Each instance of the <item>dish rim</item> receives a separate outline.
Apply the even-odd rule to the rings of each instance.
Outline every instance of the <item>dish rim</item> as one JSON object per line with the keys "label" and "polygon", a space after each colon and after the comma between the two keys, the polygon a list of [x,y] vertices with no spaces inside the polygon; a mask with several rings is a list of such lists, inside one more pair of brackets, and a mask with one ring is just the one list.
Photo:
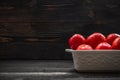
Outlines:
{"label": "dish rim", "polygon": [[120,50],[77,50],[69,49],[65,49],[66,52],[120,52]]}

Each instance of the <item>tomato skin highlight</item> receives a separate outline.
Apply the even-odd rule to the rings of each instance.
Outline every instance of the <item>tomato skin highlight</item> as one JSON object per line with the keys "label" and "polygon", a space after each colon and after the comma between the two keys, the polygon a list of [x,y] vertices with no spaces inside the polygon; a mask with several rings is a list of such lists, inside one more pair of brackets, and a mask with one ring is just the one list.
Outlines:
{"label": "tomato skin highlight", "polygon": [[82,44],[78,46],[76,50],[93,50],[93,49],[90,45],[84,44]]}
{"label": "tomato skin highlight", "polygon": [[78,34],[74,34],[73,36],[69,38],[69,45],[71,49],[76,49],[79,45],[84,43],[85,39],[83,36],[84,35]]}
{"label": "tomato skin highlight", "polygon": [[105,42],[101,42],[100,45],[99,43],[95,49],[96,50],[108,50],[112,49],[112,47],[109,43]]}
{"label": "tomato skin highlight", "polygon": [[112,44],[112,49],[115,49],[120,50],[120,37],[119,37],[115,39]]}
{"label": "tomato skin highlight", "polygon": [[120,37],[120,35],[116,33],[112,33],[108,35],[106,39],[106,43],[107,42],[112,45],[113,41],[118,37]]}
{"label": "tomato skin highlight", "polygon": [[105,42],[106,41],[106,37],[101,33],[95,32],[97,33],[94,33],[88,36],[86,40],[86,43],[92,46],[93,48],[94,50],[98,44],[102,42]]}
{"label": "tomato skin highlight", "polygon": [[111,50],[109,49],[114,50],[120,50],[120,35],[116,33],[111,33],[106,36],[99,32],[95,32],[95,33],[90,34],[92,35],[87,36],[87,37],[86,39],[83,35],[79,34],[75,34],[69,38],[69,39],[68,43],[70,48],[76,50]]}

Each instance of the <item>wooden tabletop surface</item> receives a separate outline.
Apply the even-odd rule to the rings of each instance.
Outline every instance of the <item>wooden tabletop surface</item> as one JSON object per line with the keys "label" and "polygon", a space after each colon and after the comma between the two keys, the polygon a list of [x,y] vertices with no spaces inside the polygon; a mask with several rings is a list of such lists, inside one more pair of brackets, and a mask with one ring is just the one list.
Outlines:
{"label": "wooden tabletop surface", "polygon": [[107,73],[106,71],[106,73],[100,72],[102,73],[94,72],[79,72],[75,71],[73,64],[73,62],[69,60],[40,60],[26,60],[28,61],[24,60],[19,61],[17,60],[18,61],[10,60],[1,60],[0,63],[0,80],[120,80],[120,73],[118,72],[113,72],[115,73],[111,72]]}

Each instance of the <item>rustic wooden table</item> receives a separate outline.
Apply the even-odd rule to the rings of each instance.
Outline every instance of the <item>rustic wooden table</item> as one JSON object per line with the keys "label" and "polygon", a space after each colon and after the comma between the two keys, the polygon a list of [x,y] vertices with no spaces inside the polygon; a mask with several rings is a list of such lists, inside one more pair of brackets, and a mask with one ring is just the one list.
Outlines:
{"label": "rustic wooden table", "polygon": [[0,63],[0,80],[120,80],[120,74],[119,72],[109,73],[111,72],[107,73],[108,72],[104,73],[90,72],[81,72],[79,73],[74,70],[73,62],[69,60],[40,60],[24,60],[20,61],[20,60],[15,61],[11,60],[12,61],[8,60],[1,60]]}

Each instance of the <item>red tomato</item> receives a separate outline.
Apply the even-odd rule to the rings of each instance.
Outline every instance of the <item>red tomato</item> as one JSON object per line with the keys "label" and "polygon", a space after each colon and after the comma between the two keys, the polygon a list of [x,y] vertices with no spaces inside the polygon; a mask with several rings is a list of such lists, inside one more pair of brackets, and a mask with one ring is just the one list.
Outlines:
{"label": "red tomato", "polygon": [[120,37],[120,35],[116,33],[112,33],[108,35],[106,39],[107,42],[112,45],[113,41],[118,37]]}
{"label": "red tomato", "polygon": [[113,41],[112,46],[113,49],[116,49],[120,50],[120,37],[117,38]]}
{"label": "red tomato", "polygon": [[84,44],[82,44],[78,46],[76,50],[93,50],[93,49],[90,45]]}
{"label": "red tomato", "polygon": [[94,33],[88,36],[86,40],[86,43],[90,45],[95,49],[98,44],[102,42],[105,42],[106,38],[102,33],[95,32],[97,33]]}
{"label": "red tomato", "polygon": [[96,48],[95,47],[96,50],[107,49],[112,49],[112,48],[110,44],[106,42],[100,42],[102,43],[98,44]]}
{"label": "red tomato", "polygon": [[71,38],[70,36],[69,43],[70,48],[75,49],[79,46],[79,45],[84,43],[85,39],[81,34],[74,34]]}

